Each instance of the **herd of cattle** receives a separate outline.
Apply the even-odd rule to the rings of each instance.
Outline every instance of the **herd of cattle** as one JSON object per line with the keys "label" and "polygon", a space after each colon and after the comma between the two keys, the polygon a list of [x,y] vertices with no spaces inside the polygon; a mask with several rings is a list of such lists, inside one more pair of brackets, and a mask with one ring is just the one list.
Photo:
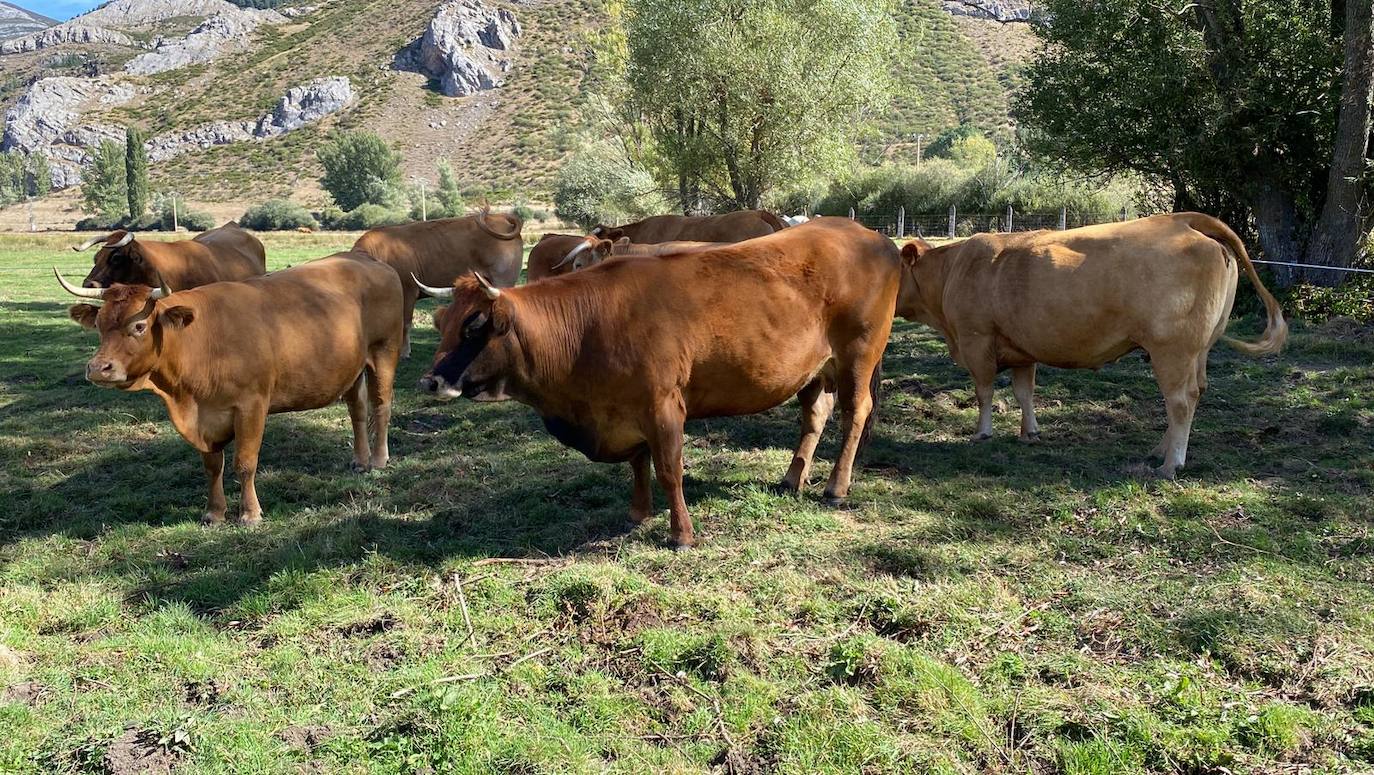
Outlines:
{"label": "herd of cattle", "polygon": [[661,216],[619,227],[598,226],[589,236],[546,234],[530,253],[526,284],[517,288],[523,253],[520,219],[483,210],[478,215],[373,229],[346,252],[267,274],[263,244],[233,222],[181,242],[140,241],[122,230],[73,249],[97,248],[93,268],[79,288],[57,277],[71,294],[104,303],[71,306],[69,316],[101,337],[85,373],[92,384],[124,390],[151,390],[163,399],[176,429],[202,456],[209,484],[207,523],[225,520],[224,447],[235,440],[243,524],[262,519],[254,479],[267,414],[325,407],[343,397],[353,425],[355,470],[379,469],[388,462],[387,432],[397,362],[408,355],[413,308],[421,293],[449,301],[434,314],[441,342],[420,388],[441,397],[519,401],[535,408],[551,435],[595,461],[632,463],[631,519],[639,524],[652,514],[651,469],[670,500],[670,540],[680,548],[695,543],[682,488],[684,422],[688,419],[758,413],[799,396],[801,438],[779,489],[797,493],[807,484],[816,444],[837,403],[842,413],[842,445],[824,493],[829,504],[844,501],[854,462],[875,421],[882,359],[895,315],[925,323],[943,335],[955,360],[972,374],[981,414],[975,439],[990,437],[994,376],[1011,368],[1025,442],[1039,438],[1033,403],[1036,364],[1095,369],[1136,349],[1146,351],[1165,400],[1169,427],[1154,454],[1164,460],[1156,473],[1171,478],[1184,465],[1193,415],[1206,382],[1207,354],[1226,328],[1242,268],[1263,300],[1269,322],[1259,342],[1226,341],[1254,356],[1280,350],[1288,326],[1233,230],[1209,215],[1182,213],[1058,232],[987,234],[935,248],[918,239],[903,246],[846,218],[821,218],[793,227],[760,210],[705,217]]}

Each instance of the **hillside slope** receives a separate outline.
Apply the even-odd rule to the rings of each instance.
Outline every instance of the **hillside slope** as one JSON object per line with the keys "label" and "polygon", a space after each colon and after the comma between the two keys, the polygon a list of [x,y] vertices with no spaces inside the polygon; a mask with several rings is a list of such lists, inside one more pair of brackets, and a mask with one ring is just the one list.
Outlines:
{"label": "hillside slope", "polygon": [[[444,97],[430,76],[405,68],[404,59],[442,4],[436,0],[337,0],[280,7],[284,15],[251,19],[246,29],[222,33],[207,14],[238,18],[222,0],[118,0],[59,27],[63,41],[0,57],[0,111],[15,106],[40,78],[102,76],[133,95],[78,108],[85,137],[111,136],[127,125],[139,125],[150,137],[175,138],[187,146],[180,155],[153,164],[154,187],[209,201],[253,201],[289,194],[310,204],[323,204],[313,149],[335,129],[367,128],[394,142],[406,158],[405,176],[433,178],[435,161],[449,159],[465,185],[532,199],[546,198],[560,161],[575,144],[588,106],[595,103],[597,40],[607,17],[606,0],[487,0],[484,6],[513,13],[522,29],[506,53],[511,63],[497,87],[460,97]],[[937,0],[906,0],[899,5],[899,36],[893,58],[899,91],[866,142],[866,157],[898,159],[913,156],[915,134],[930,137],[956,124],[971,124],[992,135],[1009,127],[1006,96],[1028,41],[1024,27],[950,15]],[[348,78],[354,95],[347,108],[272,139],[227,143],[221,123],[245,125],[259,119],[292,87],[330,76]],[[125,72],[157,46],[202,51],[206,38],[220,49],[204,60],[145,76]]]}
{"label": "hillside slope", "polygon": [[56,20],[0,0],[0,40],[39,32],[57,24]]}

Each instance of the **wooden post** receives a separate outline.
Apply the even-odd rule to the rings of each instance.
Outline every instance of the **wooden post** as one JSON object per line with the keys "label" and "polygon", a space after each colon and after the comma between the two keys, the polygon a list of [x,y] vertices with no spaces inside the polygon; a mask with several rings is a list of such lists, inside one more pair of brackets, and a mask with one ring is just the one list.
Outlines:
{"label": "wooden post", "polygon": [[1059,216],[1059,230],[1065,230],[1067,226],[1066,207],[1061,206]]}
{"label": "wooden post", "polygon": [[951,204],[949,209],[948,220],[948,239],[954,239],[956,235],[957,210],[955,205]]}
{"label": "wooden post", "polygon": [[855,220],[855,211],[853,207],[849,208],[849,217],[851,220]]}
{"label": "wooden post", "polygon": [[173,231],[174,232],[178,231],[178,205],[175,193],[172,197]]}
{"label": "wooden post", "polygon": [[900,205],[897,217],[897,231],[896,235],[899,239],[905,236],[905,207]]}
{"label": "wooden post", "polygon": [[1126,206],[1123,206],[1121,210],[1121,221],[1124,221],[1128,220],[1128,215]]}
{"label": "wooden post", "polygon": [[1006,231],[1009,233],[1013,231],[1013,206],[1008,205],[1006,213]]}

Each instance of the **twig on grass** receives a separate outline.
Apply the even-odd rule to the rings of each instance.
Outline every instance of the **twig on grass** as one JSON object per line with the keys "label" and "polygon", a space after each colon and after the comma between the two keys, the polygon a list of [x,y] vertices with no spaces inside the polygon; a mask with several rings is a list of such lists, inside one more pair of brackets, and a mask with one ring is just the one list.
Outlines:
{"label": "twig on grass", "polygon": [[460,603],[462,616],[467,630],[467,634],[458,645],[460,647],[474,638],[475,630],[470,615],[466,599],[464,592],[462,579],[455,573],[453,579]]}
{"label": "twig on grass", "polygon": [[514,558],[492,557],[478,560],[473,563],[473,567],[481,567],[490,565],[507,564],[544,565],[555,564],[565,564],[570,562],[564,558]]}
{"label": "twig on grass", "polygon": [[551,646],[527,654],[502,668],[491,669],[479,672],[446,676],[409,687],[405,687],[390,694],[390,699],[398,699],[426,687],[496,676],[507,673],[516,666],[524,662],[535,658],[553,650]]}
{"label": "twig on grass", "polygon": [[1234,542],[1223,538],[1212,524],[1204,521],[1204,523],[1214,535],[1219,543],[1238,548],[1246,549],[1258,553],[1272,556],[1276,556],[1274,552],[1245,544]]}

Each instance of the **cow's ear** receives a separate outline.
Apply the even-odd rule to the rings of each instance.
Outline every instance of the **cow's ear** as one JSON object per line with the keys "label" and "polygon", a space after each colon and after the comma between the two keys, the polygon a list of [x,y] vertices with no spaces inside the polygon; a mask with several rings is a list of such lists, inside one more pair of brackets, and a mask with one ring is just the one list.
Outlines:
{"label": "cow's ear", "polygon": [[443,331],[443,324],[445,316],[449,309],[449,306],[442,306],[436,308],[433,314],[433,320],[436,330]]}
{"label": "cow's ear", "polygon": [[99,307],[89,304],[78,304],[70,307],[68,311],[71,319],[85,328],[93,330],[96,326],[96,321],[99,310]]}
{"label": "cow's ear", "polygon": [[509,332],[513,324],[514,312],[508,299],[502,296],[493,301],[490,317],[493,334],[497,336],[502,336]]}
{"label": "cow's ear", "polygon": [[592,252],[601,259],[603,259],[612,254],[615,244],[611,240],[603,239],[597,242],[592,248]]}
{"label": "cow's ear", "polygon": [[931,246],[922,239],[916,238],[904,245],[900,251],[903,261],[909,265],[914,267],[922,256],[931,249]]}
{"label": "cow's ear", "polygon": [[191,308],[183,306],[174,306],[160,312],[160,317],[170,325],[181,327],[185,327],[191,324],[194,319],[195,314]]}

